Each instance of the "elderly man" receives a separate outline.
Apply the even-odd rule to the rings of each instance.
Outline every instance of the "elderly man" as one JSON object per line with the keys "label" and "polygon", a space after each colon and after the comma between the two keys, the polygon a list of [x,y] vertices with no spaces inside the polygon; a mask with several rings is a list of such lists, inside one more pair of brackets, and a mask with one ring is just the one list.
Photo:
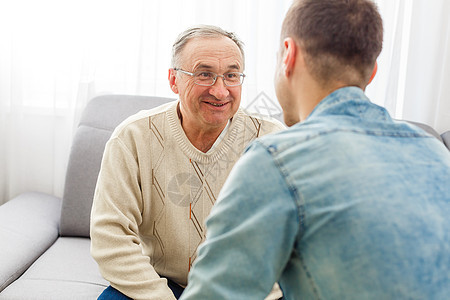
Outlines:
{"label": "elderly man", "polygon": [[125,120],[114,132],[106,147],[95,194],[91,218],[92,255],[97,262],[102,275],[112,284],[101,294],[100,299],[160,299],[176,299],[187,283],[187,275],[196,257],[196,249],[205,237],[204,222],[228,174],[247,144],[255,138],[285,128],[279,121],[250,115],[239,108],[244,77],[244,56],[242,42],[233,34],[212,26],[201,26],[184,31],[178,38],[173,47],[172,67],[169,71],[169,81],[172,91],[179,95],[179,100],[148,111],[143,111]]}
{"label": "elderly man", "polygon": [[285,299],[448,299],[450,294],[450,154],[441,142],[414,126],[392,120],[385,109],[371,103],[364,93],[382,46],[382,21],[375,5],[369,0],[296,0],[284,20],[275,85],[286,123],[293,126],[283,132],[261,138],[250,146],[231,172],[207,221],[207,240],[199,249],[199,255],[189,276],[189,283],[181,299],[262,299],[275,281],[279,281]]}

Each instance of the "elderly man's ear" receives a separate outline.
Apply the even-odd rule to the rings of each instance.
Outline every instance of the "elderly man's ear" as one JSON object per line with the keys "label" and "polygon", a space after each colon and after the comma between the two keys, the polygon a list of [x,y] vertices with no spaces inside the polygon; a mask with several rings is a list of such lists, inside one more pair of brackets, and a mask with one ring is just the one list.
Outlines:
{"label": "elderly man's ear", "polygon": [[178,88],[176,84],[176,71],[172,68],[170,68],[168,72],[168,78],[171,90],[176,94],[178,94]]}

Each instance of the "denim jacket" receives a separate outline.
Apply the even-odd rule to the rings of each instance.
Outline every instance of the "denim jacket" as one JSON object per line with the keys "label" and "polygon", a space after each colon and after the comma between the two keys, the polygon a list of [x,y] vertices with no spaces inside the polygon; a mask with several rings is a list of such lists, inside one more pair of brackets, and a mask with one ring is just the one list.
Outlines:
{"label": "denim jacket", "polygon": [[274,282],[278,281],[287,299],[450,299],[450,153],[438,140],[412,125],[392,120],[386,110],[370,102],[360,88],[348,87],[337,90],[321,101],[306,120],[282,132],[259,139],[250,146],[231,172],[207,221],[207,240],[199,249],[197,260],[189,276],[189,284],[181,299],[262,299],[270,290]]}

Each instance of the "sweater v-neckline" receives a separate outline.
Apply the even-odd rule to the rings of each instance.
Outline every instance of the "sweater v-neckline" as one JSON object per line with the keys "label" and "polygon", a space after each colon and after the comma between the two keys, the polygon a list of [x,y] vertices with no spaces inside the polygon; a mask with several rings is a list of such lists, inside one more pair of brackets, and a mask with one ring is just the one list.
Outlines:
{"label": "sweater v-neckline", "polygon": [[181,125],[181,121],[178,117],[177,110],[178,100],[167,110],[167,117],[169,126],[174,138],[183,152],[189,159],[202,163],[212,163],[225,155],[233,146],[236,140],[238,133],[238,128],[240,128],[243,121],[243,114],[240,108],[233,117],[228,129],[224,137],[214,149],[205,153],[194,147],[187,137]]}

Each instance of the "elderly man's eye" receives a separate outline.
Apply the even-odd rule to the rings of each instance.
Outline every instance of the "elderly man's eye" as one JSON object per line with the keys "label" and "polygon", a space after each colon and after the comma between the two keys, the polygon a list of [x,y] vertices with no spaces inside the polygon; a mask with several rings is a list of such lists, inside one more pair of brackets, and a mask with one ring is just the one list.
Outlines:
{"label": "elderly man's eye", "polygon": [[239,77],[239,74],[234,72],[230,73],[225,74],[227,79],[235,80],[236,79]]}
{"label": "elderly man's eye", "polygon": [[199,72],[197,75],[198,78],[205,79],[213,78],[214,77],[213,73],[209,72]]}

